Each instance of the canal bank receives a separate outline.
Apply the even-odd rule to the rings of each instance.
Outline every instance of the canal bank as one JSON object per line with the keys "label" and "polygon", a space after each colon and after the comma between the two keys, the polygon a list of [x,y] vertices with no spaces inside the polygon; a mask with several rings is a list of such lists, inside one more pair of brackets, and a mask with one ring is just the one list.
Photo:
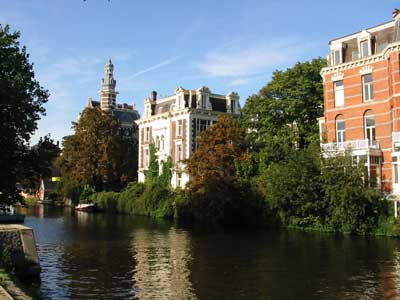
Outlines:
{"label": "canal bank", "polygon": [[0,224],[0,260],[1,266],[8,270],[12,274],[7,274],[5,270],[2,270],[0,278],[0,299],[6,299],[25,300],[32,299],[23,290],[19,279],[27,281],[40,281],[40,274],[41,270],[40,263],[36,248],[36,242],[32,228],[18,224]]}

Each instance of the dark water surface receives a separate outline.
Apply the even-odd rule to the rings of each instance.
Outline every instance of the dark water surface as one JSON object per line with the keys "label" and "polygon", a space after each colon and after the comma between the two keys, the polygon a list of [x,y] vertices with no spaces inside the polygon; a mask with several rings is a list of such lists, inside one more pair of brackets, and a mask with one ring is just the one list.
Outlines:
{"label": "dark water surface", "polygon": [[116,215],[77,213],[70,210],[39,206],[28,209],[25,224],[33,228],[35,235],[42,268],[42,284],[36,290],[40,299],[200,299],[208,300],[215,299],[252,299],[400,299],[400,240],[387,238],[366,238],[286,231],[267,231],[233,230],[215,233],[206,233],[177,226],[171,223],[138,217]]}

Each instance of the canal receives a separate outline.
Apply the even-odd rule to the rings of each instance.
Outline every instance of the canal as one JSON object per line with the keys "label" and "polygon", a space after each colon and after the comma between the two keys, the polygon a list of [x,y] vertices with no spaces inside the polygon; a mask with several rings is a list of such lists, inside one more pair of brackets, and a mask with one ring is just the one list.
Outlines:
{"label": "canal", "polygon": [[396,299],[400,296],[400,240],[387,238],[368,238],[288,231],[273,231],[231,230],[215,232],[207,232],[177,226],[170,222],[120,215],[77,213],[68,209],[37,206],[26,210],[26,225],[34,229],[42,268],[41,285],[34,289],[39,299],[172,299],[176,300],[191,299],[217,300],[252,299]]}

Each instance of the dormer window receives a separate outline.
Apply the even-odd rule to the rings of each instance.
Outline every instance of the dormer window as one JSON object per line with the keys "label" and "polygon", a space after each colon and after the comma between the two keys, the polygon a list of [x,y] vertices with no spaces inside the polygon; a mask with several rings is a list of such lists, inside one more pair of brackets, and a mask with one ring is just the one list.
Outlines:
{"label": "dormer window", "polygon": [[234,113],[235,111],[236,101],[235,100],[231,100],[231,104],[230,109],[231,109],[231,113]]}
{"label": "dormer window", "polygon": [[361,58],[366,57],[370,55],[369,50],[369,40],[364,40],[360,42],[360,48]]}
{"label": "dormer window", "polygon": [[182,105],[182,95],[179,95],[178,98],[178,109],[181,109]]}
{"label": "dormer window", "polygon": [[206,95],[202,95],[201,98],[201,109],[205,110],[206,108]]}
{"label": "dormer window", "polygon": [[339,50],[334,50],[333,53],[333,64],[340,64],[342,62],[341,59],[341,50],[337,49]]}

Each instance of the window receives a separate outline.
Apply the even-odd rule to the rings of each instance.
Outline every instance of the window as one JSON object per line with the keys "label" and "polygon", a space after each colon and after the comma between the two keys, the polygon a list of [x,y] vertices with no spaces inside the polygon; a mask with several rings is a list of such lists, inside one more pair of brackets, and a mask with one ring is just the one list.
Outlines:
{"label": "window", "polygon": [[177,145],[176,148],[176,162],[180,162],[179,161],[183,160],[183,148],[181,144],[179,145]]}
{"label": "window", "polygon": [[335,107],[343,106],[344,104],[344,91],[343,80],[334,82],[334,91],[335,103]]}
{"label": "window", "polygon": [[362,75],[363,93],[363,100],[365,101],[369,101],[373,100],[373,81],[371,73],[363,76]]}
{"label": "window", "polygon": [[346,141],[345,126],[345,122],[343,116],[342,117],[341,115],[336,118],[336,142],[338,143],[342,143]]}
{"label": "window", "polygon": [[164,150],[164,137],[162,134],[161,138],[160,145],[161,148],[159,149]]}
{"label": "window", "polygon": [[157,135],[156,140],[156,146],[157,150],[160,150],[160,139]]}
{"label": "window", "polygon": [[394,184],[398,184],[399,182],[399,169],[398,171],[399,164],[397,155],[392,157],[393,173],[393,182]]}
{"label": "window", "polygon": [[148,127],[146,128],[145,129],[145,140],[146,142],[150,141],[150,128]]}
{"label": "window", "polygon": [[353,52],[352,50],[352,60],[355,60],[359,59],[359,51],[358,50],[354,50]]}
{"label": "window", "polygon": [[177,187],[182,187],[182,173],[177,173],[176,176],[177,180],[176,178],[176,183]]}
{"label": "window", "polygon": [[235,111],[236,101],[235,100],[231,100],[231,113],[234,113]]}
{"label": "window", "polygon": [[365,136],[366,139],[368,139],[370,145],[376,139],[375,130],[375,118],[372,112],[370,110],[365,113],[364,118]]}
{"label": "window", "polygon": [[178,120],[177,127],[177,137],[182,137],[183,135],[183,120]]}
{"label": "window", "polygon": [[180,94],[178,97],[178,108],[179,110],[182,106],[182,97]]}
{"label": "window", "polygon": [[202,95],[201,98],[201,109],[205,110],[206,108],[206,95]]}
{"label": "window", "polygon": [[150,157],[149,153],[149,149],[145,149],[145,167],[148,167],[149,165]]}
{"label": "window", "polygon": [[367,40],[365,40],[360,42],[360,47],[361,57],[365,57],[369,56],[369,44],[368,46],[369,41]]}
{"label": "window", "polygon": [[333,53],[333,64],[340,64],[341,62],[341,50],[334,50]]}

